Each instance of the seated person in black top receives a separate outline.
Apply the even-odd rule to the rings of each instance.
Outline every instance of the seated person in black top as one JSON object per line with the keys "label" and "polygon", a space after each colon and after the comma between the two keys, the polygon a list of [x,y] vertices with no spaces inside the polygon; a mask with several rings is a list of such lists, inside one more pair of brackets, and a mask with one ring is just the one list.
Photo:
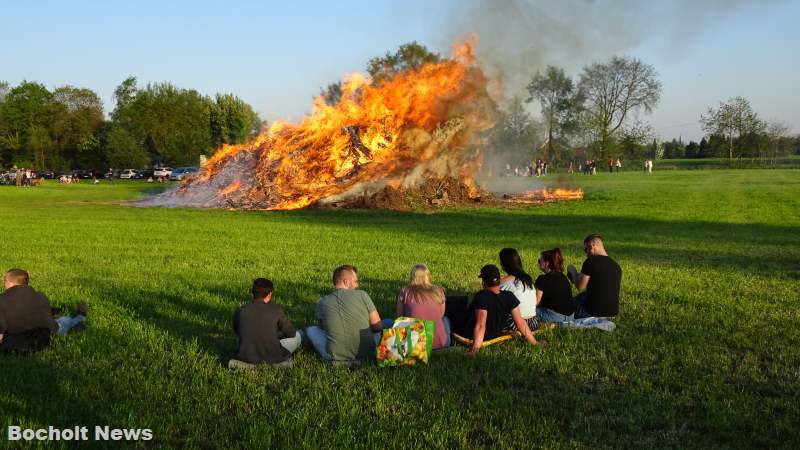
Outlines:
{"label": "seated person in black top", "polygon": [[510,316],[513,320],[522,336],[533,345],[539,344],[533,335],[526,322],[522,317],[519,308],[519,301],[513,293],[500,290],[500,282],[501,278],[499,270],[496,265],[486,265],[481,269],[479,277],[483,280],[483,290],[476,294],[469,308],[469,314],[466,326],[464,330],[465,335],[474,341],[468,353],[473,355],[478,353],[484,340],[491,340],[501,335]]}
{"label": "seated person in black top", "polygon": [[291,354],[299,348],[301,343],[301,337],[287,317],[281,307],[273,302],[273,284],[269,279],[259,278],[253,281],[252,291],[253,301],[238,308],[235,312],[233,322],[233,329],[238,337],[238,347],[233,357],[229,362],[229,368],[243,368],[252,367],[256,364],[263,363],[274,365],[287,366],[291,364]]}
{"label": "seated person in black top", "polygon": [[538,261],[540,269],[544,274],[539,276],[534,283],[537,302],[537,316],[541,321],[559,323],[565,323],[573,320],[574,308],[570,282],[563,272],[563,258],[560,248],[555,248],[541,253]]}
{"label": "seated person in black top", "polygon": [[87,312],[86,302],[81,302],[78,307],[78,313],[73,317],[64,316],[54,319],[52,310],[47,297],[29,286],[29,274],[21,269],[10,269],[5,273],[3,278],[5,291],[0,296],[0,351],[34,351],[39,350],[49,345],[51,334],[66,335],[69,330],[85,323]]}
{"label": "seated person in black top", "polygon": [[619,294],[622,275],[622,271],[619,265],[609,257],[604,247],[604,243],[600,235],[594,234],[584,238],[584,250],[587,256],[579,273],[573,265],[568,266],[568,274],[578,290],[582,292],[575,297],[574,302],[576,309],[575,318],[592,317],[610,317],[618,315],[619,305]]}

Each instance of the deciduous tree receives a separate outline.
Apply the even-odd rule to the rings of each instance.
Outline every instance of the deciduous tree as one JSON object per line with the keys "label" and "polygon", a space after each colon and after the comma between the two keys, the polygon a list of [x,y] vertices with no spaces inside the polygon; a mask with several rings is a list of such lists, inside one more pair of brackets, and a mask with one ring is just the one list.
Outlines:
{"label": "deciduous tree", "polygon": [[599,139],[599,156],[604,159],[608,150],[608,145],[614,133],[622,127],[632,112],[639,111],[650,113],[660,100],[661,84],[655,69],[636,58],[626,57],[614,57],[606,63],[595,63],[584,67],[578,86],[585,98],[589,121],[588,126],[594,129]]}
{"label": "deciduous tree", "polygon": [[217,148],[223,144],[241,144],[250,136],[257,132],[260,124],[260,120],[257,114],[246,102],[231,94],[217,94],[211,109],[211,131],[212,147]]}
{"label": "deciduous tree", "polygon": [[545,144],[545,159],[553,161],[559,159],[560,155],[561,142],[568,133],[575,130],[575,122],[583,101],[583,96],[575,91],[575,86],[571,78],[566,75],[563,69],[548,65],[544,73],[536,73],[527,87],[529,96],[526,102],[536,101],[540,104],[543,121],[547,131],[547,136]]}
{"label": "deciduous tree", "polygon": [[400,46],[397,51],[393,54],[387,52],[385,56],[372,58],[368,63],[367,70],[374,82],[379,83],[384,80],[392,77],[398,73],[408,70],[416,69],[427,63],[433,63],[438,62],[441,58],[439,54],[431,52],[424,46],[415,41]]}
{"label": "deciduous tree", "polygon": [[728,156],[731,161],[734,157],[735,141],[749,134],[764,133],[766,125],[758,116],[752,108],[748,100],[740,96],[731,98],[726,102],[721,102],[717,110],[709,107],[706,114],[702,115],[700,120],[703,130],[709,135],[718,135],[727,140]]}

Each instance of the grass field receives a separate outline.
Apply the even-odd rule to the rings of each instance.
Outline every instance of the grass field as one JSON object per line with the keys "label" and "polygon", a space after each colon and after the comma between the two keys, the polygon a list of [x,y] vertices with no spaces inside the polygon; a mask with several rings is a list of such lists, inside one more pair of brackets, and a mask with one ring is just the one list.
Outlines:
{"label": "grass field", "polygon": [[[158,448],[378,447],[485,448],[661,447],[678,448],[797,448],[800,444],[800,295],[800,170],[713,170],[573,176],[588,194],[585,200],[530,208],[449,210],[436,213],[324,210],[266,212],[135,208],[123,202],[140,196],[146,185],[132,182],[98,186],[49,184],[35,189],[0,188],[0,218],[3,240],[0,268],[23,267],[31,273],[33,286],[48,294],[54,306],[70,307],[83,298],[92,306],[88,330],[57,339],[51,348],[32,356],[0,355],[0,424],[33,427],[88,425],[153,429],[154,439],[137,445]],[[298,327],[313,323],[316,300],[330,289],[330,273],[337,264],[352,263],[359,267],[362,287],[371,294],[383,317],[393,314],[393,299],[414,262],[429,263],[436,281],[452,293],[478,290],[477,271],[507,245],[518,248],[532,270],[539,250],[561,246],[569,263],[580,265],[582,237],[595,231],[605,235],[609,252],[624,269],[621,306],[615,333],[557,329],[545,335],[551,346],[542,351],[518,341],[484,350],[474,359],[456,351],[436,356],[427,367],[379,369],[372,365],[329,369],[307,348],[298,352],[294,368],[231,373],[222,366],[235,345],[229,323],[235,306],[246,301],[253,277],[266,276],[276,283],[276,299]]]}
{"label": "grass field", "polygon": [[[773,159],[767,158],[737,158],[733,160],[726,158],[707,158],[685,159],[663,159],[655,161],[655,170],[695,170],[718,169],[796,169],[800,168],[800,155],[789,155],[791,156],[779,157]],[[632,169],[641,170],[641,161],[633,161],[626,165],[628,169]]]}

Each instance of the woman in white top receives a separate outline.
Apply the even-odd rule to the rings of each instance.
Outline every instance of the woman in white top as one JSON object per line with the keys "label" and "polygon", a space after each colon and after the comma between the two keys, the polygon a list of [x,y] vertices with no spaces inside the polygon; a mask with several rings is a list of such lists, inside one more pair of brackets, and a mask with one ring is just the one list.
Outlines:
{"label": "woman in white top", "polygon": [[[500,289],[511,292],[516,296],[520,303],[519,307],[522,318],[528,323],[528,326],[532,331],[538,329],[539,325],[536,315],[537,298],[531,275],[524,271],[521,258],[516,249],[510,248],[505,248],[500,251],[499,256],[501,267],[507,275],[501,279]],[[516,331],[516,326],[511,319],[506,325],[506,329],[512,331]]]}

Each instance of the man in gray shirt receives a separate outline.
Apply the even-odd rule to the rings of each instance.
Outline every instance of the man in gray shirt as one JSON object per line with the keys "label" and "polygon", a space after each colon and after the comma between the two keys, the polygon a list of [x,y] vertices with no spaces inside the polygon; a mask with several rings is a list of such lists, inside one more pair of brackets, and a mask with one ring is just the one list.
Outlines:
{"label": "man in gray shirt", "polygon": [[374,351],[375,341],[375,333],[381,333],[383,326],[380,316],[368,294],[358,289],[358,276],[356,267],[349,265],[342,265],[335,270],[333,276],[334,291],[321,298],[317,306],[318,325],[306,328],[306,335],[322,358],[335,364],[350,364],[368,359]]}

